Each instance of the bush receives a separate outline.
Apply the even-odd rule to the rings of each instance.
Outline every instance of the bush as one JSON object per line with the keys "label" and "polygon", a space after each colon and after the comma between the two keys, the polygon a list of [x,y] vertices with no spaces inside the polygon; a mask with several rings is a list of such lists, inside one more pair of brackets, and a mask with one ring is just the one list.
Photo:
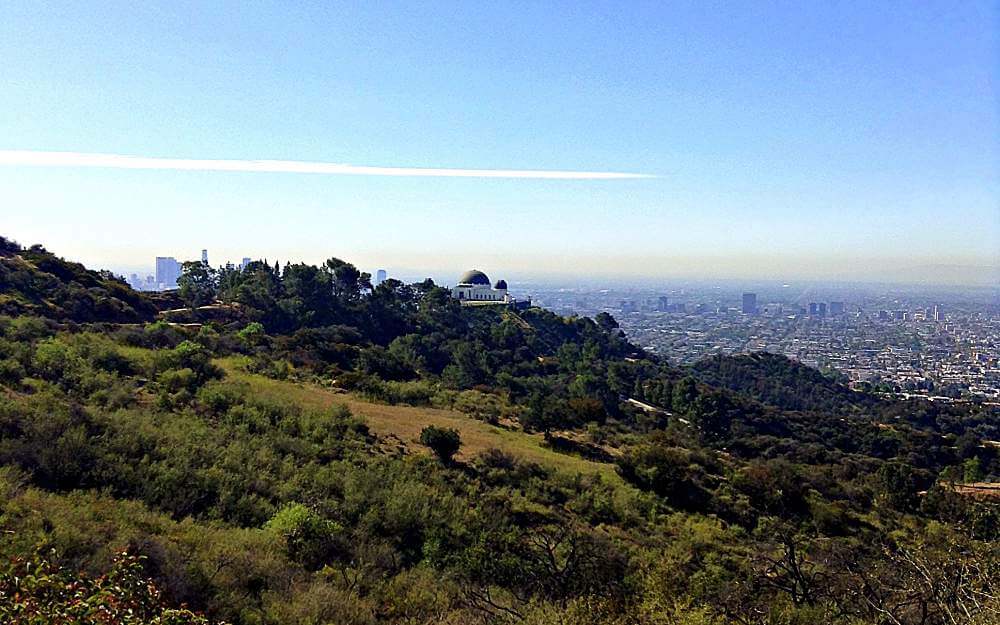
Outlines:
{"label": "bush", "polygon": [[72,623],[80,625],[104,625],[110,623],[122,625],[199,625],[209,623],[204,617],[187,610],[177,610],[166,607],[156,586],[143,572],[142,559],[123,552],[115,558],[111,571],[95,579],[85,575],[74,575],[37,555],[32,558],[16,558],[0,570],[0,622],[13,624],[56,623]]}
{"label": "bush", "polygon": [[252,322],[248,324],[237,333],[237,337],[248,345],[254,346],[261,344],[266,337],[264,327],[260,322]]}
{"label": "bush", "polygon": [[0,361],[0,384],[4,384],[10,386],[15,386],[19,384],[22,379],[26,376],[26,372],[21,363],[13,359],[9,358]]}
{"label": "bush", "polygon": [[431,449],[442,463],[447,464],[451,463],[453,457],[459,450],[461,443],[459,431],[452,429],[439,428],[435,426],[428,426],[421,431],[420,442]]}
{"label": "bush", "polygon": [[344,529],[335,522],[326,519],[300,503],[289,503],[275,514],[265,527],[276,532],[285,539],[289,557],[293,560],[299,562],[308,570],[318,570],[339,554],[347,550],[340,537]]}

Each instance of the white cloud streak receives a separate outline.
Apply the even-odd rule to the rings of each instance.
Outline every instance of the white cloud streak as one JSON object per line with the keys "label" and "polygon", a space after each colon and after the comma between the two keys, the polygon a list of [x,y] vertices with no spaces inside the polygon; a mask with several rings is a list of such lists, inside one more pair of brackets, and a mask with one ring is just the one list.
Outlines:
{"label": "white cloud streak", "polygon": [[277,160],[231,160],[166,158],[97,153],[41,151],[0,150],[0,165],[13,166],[129,169],[142,170],[219,171],[235,172],[288,173],[409,177],[497,178],[504,179],[593,180],[636,179],[655,177],[647,174],[620,172],[533,170],[474,169],[368,166],[321,162]]}

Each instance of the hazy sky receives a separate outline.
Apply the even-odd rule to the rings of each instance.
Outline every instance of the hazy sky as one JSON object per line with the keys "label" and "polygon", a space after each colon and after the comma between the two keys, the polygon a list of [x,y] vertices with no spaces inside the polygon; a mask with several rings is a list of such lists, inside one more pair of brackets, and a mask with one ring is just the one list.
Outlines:
{"label": "hazy sky", "polygon": [[[365,268],[460,270],[475,265],[493,274],[582,272],[681,275],[875,277],[926,265],[999,265],[1000,261],[1000,118],[997,3],[608,2],[452,3],[246,3],[45,2],[0,3],[0,233],[96,266],[151,266],[154,254],[193,258],[206,246],[214,263],[245,256],[317,261],[336,254]],[[314,164],[205,163],[200,161],[305,161]],[[580,172],[642,173],[651,177],[599,177]],[[92,153],[176,160],[140,162]],[[458,170],[416,175],[409,168]]]}

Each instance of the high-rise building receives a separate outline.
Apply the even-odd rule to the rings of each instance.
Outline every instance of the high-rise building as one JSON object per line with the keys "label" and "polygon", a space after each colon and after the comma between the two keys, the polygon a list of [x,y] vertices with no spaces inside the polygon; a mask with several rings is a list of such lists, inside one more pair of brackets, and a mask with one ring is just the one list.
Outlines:
{"label": "high-rise building", "polygon": [[387,274],[386,270],[382,269],[377,269],[376,275],[375,286],[377,286],[383,282],[387,279]]}
{"label": "high-rise building", "polygon": [[158,288],[163,289],[169,289],[176,288],[177,284],[177,280],[181,274],[181,264],[173,257],[156,257],[155,270],[155,280]]}
{"label": "high-rise building", "polygon": [[208,265],[208,253],[207,249],[202,249],[201,252],[201,260],[202,264],[207,265]]}
{"label": "high-rise building", "polygon": [[831,301],[829,305],[829,311],[831,315],[843,315],[845,312],[845,306],[844,302],[840,301]]}
{"label": "high-rise building", "polygon": [[669,312],[669,302],[667,296],[658,296],[657,310],[660,312]]}
{"label": "high-rise building", "polygon": [[818,316],[819,312],[819,305],[813,301],[808,304],[808,312],[809,316]]}
{"label": "high-rise building", "polygon": [[938,305],[934,305],[933,310],[933,314],[934,320],[939,322],[944,320],[944,313]]}
{"label": "high-rise building", "polygon": [[241,262],[240,265],[240,269],[244,271],[251,261],[251,257],[243,257]]}
{"label": "high-rise building", "polygon": [[818,303],[818,315],[821,317],[825,317],[827,314],[827,306],[826,302],[822,302]]}
{"label": "high-rise building", "polygon": [[755,293],[743,293],[742,298],[742,313],[751,315],[756,313],[757,309],[757,297]]}

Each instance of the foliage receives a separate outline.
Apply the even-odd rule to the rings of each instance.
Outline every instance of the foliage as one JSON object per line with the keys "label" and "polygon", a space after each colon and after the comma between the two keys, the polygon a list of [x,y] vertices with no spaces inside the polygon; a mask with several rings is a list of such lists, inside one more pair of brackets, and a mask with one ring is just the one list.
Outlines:
{"label": "foliage", "polygon": [[178,294],[187,306],[195,308],[209,304],[214,301],[218,280],[216,272],[210,267],[199,261],[183,262],[181,276],[177,279],[178,288]]}
{"label": "foliage", "polygon": [[420,438],[420,442],[432,450],[442,463],[449,464],[454,456],[459,450],[461,443],[459,432],[457,430],[440,428],[435,426],[428,426],[421,431]]}
{"label": "foliage", "polygon": [[0,569],[0,621],[11,625],[48,624],[104,625],[196,625],[209,623],[204,617],[188,610],[165,607],[162,594],[145,574],[141,558],[123,552],[115,557],[109,572],[96,578],[70,572],[53,564],[50,560],[37,554],[30,558],[17,557]]}

